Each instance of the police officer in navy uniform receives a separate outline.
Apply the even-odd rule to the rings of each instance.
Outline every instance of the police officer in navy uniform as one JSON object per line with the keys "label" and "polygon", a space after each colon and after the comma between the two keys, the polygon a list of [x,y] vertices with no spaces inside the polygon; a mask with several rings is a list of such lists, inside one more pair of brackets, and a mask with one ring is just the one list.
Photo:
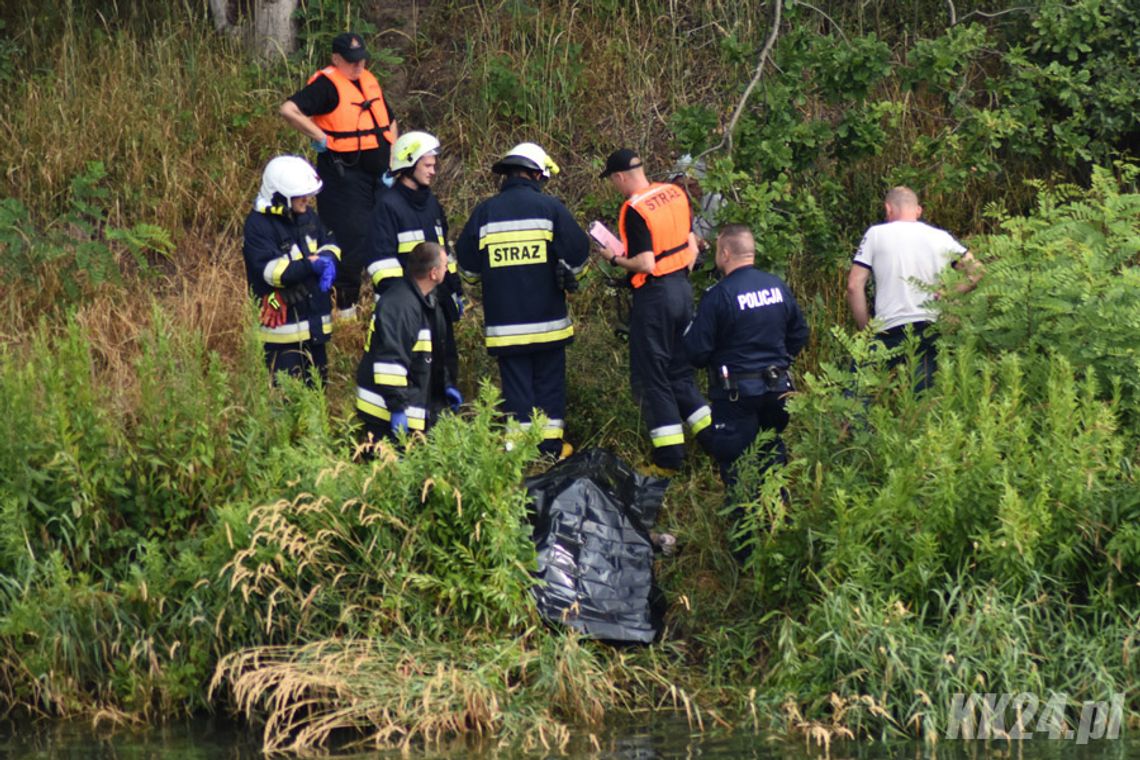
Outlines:
{"label": "police officer in navy uniform", "polygon": [[422,242],[408,254],[405,274],[393,283],[374,309],[363,356],[357,370],[356,409],[370,443],[412,431],[426,432],[434,423],[439,412],[447,405],[456,411],[462,400],[444,361],[445,318],[439,307],[436,294],[447,273],[447,257],[442,248],[434,242]]}
{"label": "police officer in navy uniform", "polygon": [[784,396],[793,389],[789,373],[790,363],[808,341],[809,328],[791,291],[779,277],[754,268],[755,240],[746,225],[732,224],[724,226],[717,239],[716,266],[724,277],[705,292],[694,318],[684,334],[684,346],[692,365],[707,369],[713,422],[712,433],[706,447],[717,462],[726,488],[736,483],[736,463],[762,430],[773,430],[777,436],[760,451],[758,463],[762,471],[777,463],[786,463],[786,450],[779,436],[789,422]]}
{"label": "police officer in navy uniform", "polygon": [[372,212],[366,268],[377,298],[403,277],[409,253],[421,242],[433,242],[443,247],[448,257],[448,272],[436,293],[440,307],[447,318],[446,337],[448,369],[454,382],[458,376],[458,358],[453,325],[460,318],[463,308],[462,286],[454,257],[449,248],[446,216],[431,187],[437,174],[440,141],[434,136],[423,131],[411,131],[401,135],[392,148],[389,171],[395,178],[392,188],[381,193]]}
{"label": "police officer in navy uniform", "polygon": [[654,474],[668,475],[680,468],[685,454],[684,429],[685,425],[703,446],[712,412],[696,386],[693,370],[685,355],[681,337],[693,314],[692,290],[688,276],[698,252],[689,202],[685,192],[673,184],[649,183],[640,158],[632,149],[619,149],[609,156],[601,178],[607,178],[627,198],[619,213],[619,233],[627,255],[615,256],[606,250],[600,254],[610,264],[628,272],[633,290],[629,330],[631,389],[648,424],[653,453]]}
{"label": "police officer in navy uniform", "polygon": [[276,157],[265,166],[261,187],[244,227],[243,254],[250,293],[260,300],[259,340],[263,343],[266,362],[272,373],[284,372],[311,383],[310,368],[316,368],[322,380],[328,379],[326,345],[332,330],[330,289],[337,270],[340,250],[311,207],[312,196],[321,190],[322,183],[313,167],[302,157],[285,155]]}
{"label": "police officer in navy uniform", "polygon": [[388,166],[391,145],[399,136],[398,127],[376,77],[365,68],[370,57],[359,34],[347,32],[333,38],[331,64],[312,75],[305,86],[282,104],[278,111],[290,126],[308,137],[317,153],[317,170],[324,184],[319,213],[322,221],[336,236],[343,249],[343,264],[338,271],[335,294],[338,318],[352,318],[359,293],[360,275],[365,265],[369,218],[379,192],[384,189],[382,178]]}
{"label": "police officer in navy uniform", "polygon": [[498,358],[506,410],[517,419],[529,425],[532,409],[538,407],[548,417],[539,450],[553,456],[566,457],[573,448],[563,440],[566,401],[565,348],[573,340],[573,326],[568,315],[565,292],[574,290],[589,256],[588,237],[559,199],[543,193],[543,183],[560,169],[539,145],[521,142],[492,166],[492,171],[505,176],[499,193],[477,205],[457,242],[456,251],[461,271],[469,282],[482,282],[487,352]]}

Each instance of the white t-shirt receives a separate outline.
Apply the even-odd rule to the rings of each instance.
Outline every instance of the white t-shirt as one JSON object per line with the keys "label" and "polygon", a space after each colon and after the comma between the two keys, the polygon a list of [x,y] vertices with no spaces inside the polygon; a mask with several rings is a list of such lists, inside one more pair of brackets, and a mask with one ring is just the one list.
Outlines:
{"label": "white t-shirt", "polygon": [[881,323],[883,331],[910,323],[935,320],[936,312],[926,306],[932,297],[929,288],[936,284],[947,266],[967,250],[946,231],[918,221],[895,221],[872,226],[867,230],[854,258],[854,264],[871,269],[875,283],[875,318]]}

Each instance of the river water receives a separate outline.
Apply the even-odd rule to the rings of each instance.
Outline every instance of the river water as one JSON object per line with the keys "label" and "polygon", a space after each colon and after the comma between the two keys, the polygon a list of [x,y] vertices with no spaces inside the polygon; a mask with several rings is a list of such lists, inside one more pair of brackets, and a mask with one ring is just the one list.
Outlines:
{"label": "river water", "polygon": [[[93,729],[90,723],[0,724],[0,758],[86,760],[207,760],[250,760],[261,757],[257,734],[239,725],[219,720],[197,720],[137,731]],[[823,749],[800,742],[785,742],[742,731],[694,733],[682,716],[663,715],[650,722],[609,727],[594,736],[585,733],[575,736],[565,755],[546,751],[524,752],[475,747],[461,743],[431,751],[361,753],[348,756],[356,760],[398,758],[436,758],[444,760],[463,758],[502,758],[509,760],[528,758],[583,757],[616,760],[662,760],[674,758],[734,758],[807,760],[827,757]],[[918,743],[846,743],[830,747],[830,758],[868,760],[887,758],[929,758],[933,760],[973,760],[977,758],[1007,758],[1011,760],[1050,760],[1064,758],[1120,760],[1140,757],[1140,736],[1122,733],[1119,739],[1092,741],[1082,746],[1073,741],[1038,739],[1010,744],[1003,742],[943,741],[935,749]]]}

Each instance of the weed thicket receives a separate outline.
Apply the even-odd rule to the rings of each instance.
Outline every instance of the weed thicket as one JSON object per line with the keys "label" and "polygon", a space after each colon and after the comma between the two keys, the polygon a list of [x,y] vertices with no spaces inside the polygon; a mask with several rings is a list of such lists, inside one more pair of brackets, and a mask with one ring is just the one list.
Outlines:
{"label": "weed thicket", "polygon": [[[515,444],[477,383],[495,372],[480,343],[477,302],[459,329],[466,393],[479,399],[402,455],[354,462],[348,425],[360,326],[337,332],[327,394],[268,383],[245,297],[236,232],[267,157],[305,146],[275,115],[276,105],[318,65],[340,4],[307,3],[299,58],[254,65],[233,41],[214,37],[195,10],[153,1],[98,15],[119,4],[42,3],[38,12],[0,10],[13,36],[0,42],[0,77],[14,106],[0,113],[5,183],[0,209],[0,268],[12,332],[0,345],[0,413],[12,423],[0,442],[0,706],[65,716],[108,710],[154,718],[222,702],[269,716],[268,746],[302,751],[350,728],[378,746],[473,730],[562,745],[570,724],[597,721],[609,710],[678,706],[693,718],[759,727],[781,724],[817,735],[938,734],[954,691],[1063,691],[1076,700],[1132,690],[1140,552],[1135,486],[1137,193],[1134,167],[1092,168],[1135,145],[1135,54],[1123,1],[1047,2],[984,22],[965,1],[951,25],[945,2],[857,3],[832,16],[789,3],[772,64],[744,114],[730,155],[710,154],[707,188],[725,194],[724,220],[745,220],[760,232],[763,265],[787,273],[815,328],[793,405],[789,465],[732,496],[746,507],[742,525],[729,523],[712,467],[695,456],[671,488],[661,522],[686,548],[658,571],[671,605],[662,643],[618,652],[538,627],[526,593],[530,559],[521,482],[532,440]],[[447,147],[438,187],[456,229],[475,200],[494,190],[486,167],[509,143],[542,141],[566,169],[551,187],[585,218],[617,209],[596,178],[598,161],[617,144],[635,144],[660,172],[677,152],[707,149],[748,80],[769,21],[767,4],[637,2],[434,4],[404,30],[405,91],[392,99],[404,126],[436,130]],[[859,231],[877,218],[882,189],[901,180],[917,184],[936,223],[967,234],[988,275],[974,294],[944,302],[942,367],[935,388],[918,396],[866,341],[843,330],[842,273]],[[573,301],[578,339],[570,351],[570,438],[644,462],[646,442],[627,390],[626,349],[613,335],[610,296],[595,273]],[[734,540],[753,547],[742,572],[728,550]],[[1021,181],[1054,172],[1072,184]]]}

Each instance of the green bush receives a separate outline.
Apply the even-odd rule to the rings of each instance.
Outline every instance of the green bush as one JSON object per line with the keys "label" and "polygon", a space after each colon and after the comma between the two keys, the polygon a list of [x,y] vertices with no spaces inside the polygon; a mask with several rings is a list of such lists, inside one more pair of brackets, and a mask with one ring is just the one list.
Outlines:
{"label": "green bush", "polygon": [[240,546],[226,570],[229,588],[246,603],[232,613],[252,619],[270,642],[310,641],[333,635],[381,635],[397,630],[409,635],[445,636],[475,628],[490,631],[511,630],[535,618],[528,590],[534,554],[525,513],[526,495],[521,481],[539,432],[509,432],[496,417],[494,392],[486,385],[469,420],[446,414],[428,437],[410,438],[402,455],[386,443],[370,465],[349,467],[326,448],[296,446],[280,455],[294,463],[298,479],[293,495],[259,507],[251,513],[248,545]]}
{"label": "green bush", "polygon": [[1038,194],[1035,208],[1025,217],[994,211],[1003,233],[980,239],[976,245],[984,257],[992,258],[980,294],[948,310],[958,340],[973,339],[985,351],[1012,351],[1032,355],[1050,351],[1067,358],[1076,367],[1093,369],[1102,395],[1120,394],[1124,418],[1130,428],[1140,401],[1140,358],[1136,350],[1136,329],[1140,322],[1140,306],[1134,297],[1140,276],[1140,193],[1136,190],[1137,167],[1121,165],[1118,178],[1109,169],[1095,168],[1088,192],[1073,186],[1050,187],[1034,181]]}
{"label": "green bush", "polygon": [[0,676],[9,686],[0,693],[3,706],[67,715],[110,706],[142,715],[168,715],[205,706],[202,683],[224,648],[248,635],[249,624],[225,618],[226,593],[216,576],[243,535],[250,505],[276,494],[294,473],[282,468],[293,460],[275,453],[316,440],[329,449],[341,444],[328,434],[327,413],[321,394],[293,385],[283,408],[281,394],[271,393],[259,346],[251,335],[243,363],[233,372],[222,370],[220,357],[205,350],[200,334],[174,329],[170,316],[154,306],[131,364],[113,365],[95,347],[96,336],[74,319],[58,333],[43,320],[26,347],[0,347],[0,412],[15,423],[0,441],[0,581]]}
{"label": "green bush", "polygon": [[[791,722],[872,735],[910,733],[937,739],[955,692],[1058,692],[1078,701],[1127,691],[1134,675],[1131,629],[1140,600],[1133,578],[1140,559],[1134,526],[1140,507],[1131,461],[1136,447],[1134,300],[1126,294],[1137,253],[1137,194],[1124,192],[1109,172],[1097,169],[1089,191],[1042,189],[1035,213],[1003,220],[1004,232],[975,241],[988,269],[976,292],[944,299],[939,364],[934,388],[916,395],[909,365],[887,374],[886,355],[867,334],[835,334],[857,367],[824,361],[789,405],[793,420],[790,465],[736,494],[746,513],[737,539],[753,548],[747,567],[763,608],[782,612],[770,635],[778,638],[767,677]],[[1135,170],[1122,166],[1123,179],[1131,183]]]}
{"label": "green bush", "polygon": [[[306,2],[301,13],[302,49],[292,61],[260,64],[207,25],[202,6],[49,2],[3,12],[0,76],[12,95],[0,122],[13,138],[0,146],[8,181],[0,205],[0,276],[13,287],[11,332],[0,347],[0,412],[15,422],[0,443],[0,679],[3,703],[71,715],[105,708],[156,716],[206,705],[205,677],[227,653],[247,664],[272,653],[283,680],[303,671],[317,690],[330,661],[352,676],[319,693],[333,711],[348,694],[365,713],[396,703],[409,709],[389,738],[468,730],[565,733],[565,721],[669,704],[758,728],[782,713],[800,730],[823,726],[870,735],[940,731],[949,689],[1054,688],[1097,699],[1130,683],[1140,537],[1133,475],[1136,446],[1136,170],[1091,168],[1136,148],[1136,50],[1125,0],[986,6],[987,17],[934,0],[897,4],[787,4],[773,55],[739,120],[732,155],[709,154],[707,188],[726,197],[720,221],[745,221],[758,231],[761,266],[788,274],[814,328],[790,430],[791,464],[738,491],[746,517],[735,531],[717,511],[722,492],[706,459],[694,455],[671,488],[661,522],[687,545],[658,575],[672,604],[661,644],[613,653],[533,626],[520,482],[532,440],[505,452],[507,433],[484,395],[465,422],[449,418],[400,460],[351,461],[351,375],[358,347],[334,338],[329,399],[292,381],[272,389],[253,332],[233,324],[207,335],[190,310],[232,314],[243,299],[236,232],[267,157],[305,146],[275,109],[326,56],[329,36],[350,24],[375,32],[348,2]],[[613,214],[619,202],[596,177],[601,157],[618,144],[636,145],[654,173],[671,164],[670,150],[701,151],[718,142],[769,30],[771,2],[503,3],[431,3],[392,52],[371,45],[382,73],[404,59],[394,105],[406,125],[433,129],[447,147],[438,189],[457,224],[491,186],[488,158],[521,139],[541,141],[564,166],[552,188],[583,216]],[[883,190],[900,182],[916,186],[933,221],[971,240],[988,273],[974,294],[943,300],[943,367],[936,387],[918,396],[864,336],[847,334],[841,280],[860,232],[880,215]],[[592,274],[573,306],[580,340],[570,351],[570,437],[645,462],[649,449],[627,386],[624,346],[611,335],[609,298]],[[467,377],[494,375],[473,320],[459,324]],[[217,288],[187,310],[170,306],[207,271]],[[724,539],[752,545],[750,563],[738,573]],[[279,706],[297,717],[286,687]],[[416,698],[447,687],[440,701]]]}

